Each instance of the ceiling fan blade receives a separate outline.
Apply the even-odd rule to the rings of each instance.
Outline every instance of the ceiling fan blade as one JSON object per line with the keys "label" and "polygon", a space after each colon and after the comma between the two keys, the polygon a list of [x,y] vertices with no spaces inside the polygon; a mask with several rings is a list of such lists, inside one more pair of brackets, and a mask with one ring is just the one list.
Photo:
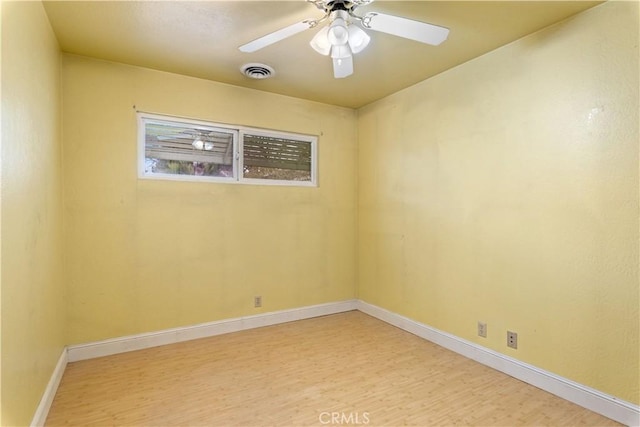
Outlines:
{"label": "ceiling fan blade", "polygon": [[381,13],[371,12],[363,16],[363,25],[367,28],[432,45],[438,45],[447,39],[449,32],[448,28],[409,19]]}
{"label": "ceiling fan blade", "polygon": [[343,78],[353,74],[353,63],[352,56],[350,55],[343,58],[333,58],[334,76],[336,78]]}
{"label": "ceiling fan blade", "polygon": [[312,20],[308,19],[291,25],[261,37],[239,47],[239,50],[246,53],[251,53],[289,37],[299,33],[310,28]]}

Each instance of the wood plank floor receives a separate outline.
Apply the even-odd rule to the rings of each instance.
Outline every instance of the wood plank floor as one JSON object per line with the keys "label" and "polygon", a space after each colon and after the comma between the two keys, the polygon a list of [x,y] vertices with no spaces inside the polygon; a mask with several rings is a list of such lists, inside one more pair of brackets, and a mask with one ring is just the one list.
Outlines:
{"label": "wood plank floor", "polygon": [[355,311],[73,363],[68,365],[47,420],[47,425],[190,426],[282,426],[331,425],[502,426],[619,425],[612,421],[564,400],[458,355],[362,313]]}

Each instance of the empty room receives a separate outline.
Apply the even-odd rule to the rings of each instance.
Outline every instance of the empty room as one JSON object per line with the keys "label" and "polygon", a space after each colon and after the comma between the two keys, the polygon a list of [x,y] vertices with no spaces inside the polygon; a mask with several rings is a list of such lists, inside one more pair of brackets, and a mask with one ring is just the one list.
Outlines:
{"label": "empty room", "polygon": [[400,1],[366,0],[214,1],[1,1],[0,320],[0,422],[3,426],[56,425],[203,426],[396,425],[439,426],[640,425],[640,370],[639,1]]}

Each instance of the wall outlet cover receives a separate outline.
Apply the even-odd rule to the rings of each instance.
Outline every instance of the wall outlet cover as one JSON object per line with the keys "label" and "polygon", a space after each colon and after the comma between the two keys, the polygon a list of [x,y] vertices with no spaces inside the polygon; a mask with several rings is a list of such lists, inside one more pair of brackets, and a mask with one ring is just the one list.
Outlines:
{"label": "wall outlet cover", "polygon": [[507,346],[514,349],[517,349],[518,342],[517,333],[511,331],[507,331]]}
{"label": "wall outlet cover", "polygon": [[487,336],[487,324],[479,321],[477,325],[477,332],[478,336],[486,338]]}

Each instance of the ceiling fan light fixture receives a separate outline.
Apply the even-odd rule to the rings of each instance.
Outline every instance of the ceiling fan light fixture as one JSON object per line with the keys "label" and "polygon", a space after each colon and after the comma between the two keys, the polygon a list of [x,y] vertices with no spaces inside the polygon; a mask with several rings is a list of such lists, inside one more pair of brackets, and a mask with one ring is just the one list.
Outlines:
{"label": "ceiling fan light fixture", "polygon": [[351,50],[353,54],[357,54],[366,48],[370,41],[370,36],[362,29],[355,25],[350,25],[348,28],[348,43]]}
{"label": "ceiling fan light fixture", "polygon": [[334,78],[343,78],[347,77],[353,73],[353,60],[351,55],[343,58],[334,58],[333,60]]}
{"label": "ceiling fan light fixture", "polygon": [[348,45],[334,45],[331,50],[331,57],[334,59],[342,59],[346,58],[351,57],[351,52]]}
{"label": "ceiling fan light fixture", "polygon": [[310,43],[311,47],[319,53],[325,56],[329,55],[332,46],[328,38],[329,27],[323,27],[313,38]]}
{"label": "ceiling fan light fixture", "polygon": [[348,41],[349,37],[349,32],[346,25],[345,21],[341,18],[336,18],[331,24],[327,36],[328,36],[328,40],[331,45],[346,45]]}

